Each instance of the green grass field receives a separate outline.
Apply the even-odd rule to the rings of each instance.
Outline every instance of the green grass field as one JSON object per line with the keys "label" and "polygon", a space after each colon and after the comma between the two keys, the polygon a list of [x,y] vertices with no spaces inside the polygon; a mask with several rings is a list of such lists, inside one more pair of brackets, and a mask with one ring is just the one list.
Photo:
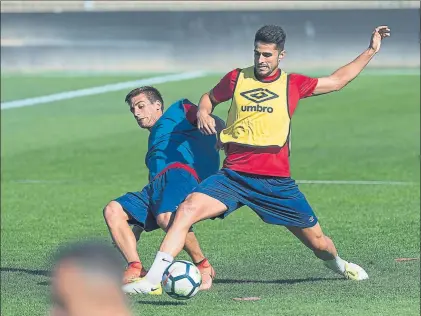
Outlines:
{"label": "green grass field", "polygon": [[[325,231],[337,244],[341,257],[363,265],[371,279],[360,283],[342,280],[328,270],[298,241],[283,228],[266,225],[247,208],[240,209],[225,220],[205,221],[195,227],[203,248],[216,268],[217,276],[212,291],[200,293],[191,301],[179,302],[165,295],[160,297],[135,296],[129,299],[135,315],[325,315],[420,315],[420,261],[396,262],[397,258],[419,258],[420,240],[420,124],[420,79],[419,75],[363,75],[340,92],[302,100],[293,119],[291,164],[294,178],[298,180],[368,180],[413,182],[409,185],[370,185],[300,184],[301,188],[313,206]],[[109,200],[126,192],[140,189],[147,183],[147,171],[143,163],[148,133],[139,129],[123,101],[127,90],[28,107],[1,111],[1,316],[45,315],[49,309],[50,255],[61,243],[92,238],[110,240],[102,215],[102,208]],[[139,78],[134,76],[73,77],[2,76],[1,93],[2,102]],[[214,75],[198,79],[158,85],[168,103],[185,96],[195,102],[220,79]],[[144,234],[138,248],[147,267],[151,264],[163,235],[160,231]],[[225,118],[229,104],[221,104],[215,113]],[[234,301],[233,297],[261,297],[259,301]]]}

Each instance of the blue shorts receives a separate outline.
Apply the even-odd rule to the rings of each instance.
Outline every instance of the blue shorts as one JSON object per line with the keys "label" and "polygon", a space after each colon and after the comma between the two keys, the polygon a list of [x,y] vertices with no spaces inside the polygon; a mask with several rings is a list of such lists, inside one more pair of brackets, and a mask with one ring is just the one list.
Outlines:
{"label": "blue shorts", "polygon": [[128,223],[144,227],[145,231],[151,231],[159,228],[156,222],[156,216],[163,213],[169,212],[174,213],[178,206],[193,190],[198,184],[196,178],[187,170],[179,168],[172,168],[157,177],[143,188],[141,192],[130,192],[114,200],[120,204],[123,208],[131,217]]}
{"label": "blue shorts", "polygon": [[202,182],[194,190],[194,192],[200,192],[218,200],[226,205],[227,209],[219,218],[223,218],[242,206],[247,206],[253,210],[264,222],[272,224],[305,228],[314,226],[318,221],[311,207],[305,197],[300,191],[294,180],[290,178],[272,177],[247,174],[238,172],[224,168],[214,175],[209,177]]}

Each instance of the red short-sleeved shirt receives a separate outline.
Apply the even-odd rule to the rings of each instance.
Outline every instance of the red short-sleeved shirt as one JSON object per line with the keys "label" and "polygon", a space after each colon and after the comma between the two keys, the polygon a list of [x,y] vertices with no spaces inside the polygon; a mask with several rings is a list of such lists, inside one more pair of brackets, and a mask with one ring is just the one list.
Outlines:
{"label": "red short-sleeved shirt", "polygon": [[[277,147],[256,148],[229,143],[225,145],[226,157],[224,163],[224,167],[241,172],[269,176],[286,177],[290,177],[289,152],[288,144],[281,148]],[[300,99],[311,96],[314,91],[318,81],[318,78],[313,78],[298,74],[289,74],[288,98],[290,115],[292,117]],[[212,93],[215,99],[219,102],[224,102],[230,100],[233,96],[235,86],[239,73],[242,69],[235,69],[224,76],[217,85],[213,88]],[[273,75],[264,79],[269,81],[274,79],[279,75],[279,71]]]}

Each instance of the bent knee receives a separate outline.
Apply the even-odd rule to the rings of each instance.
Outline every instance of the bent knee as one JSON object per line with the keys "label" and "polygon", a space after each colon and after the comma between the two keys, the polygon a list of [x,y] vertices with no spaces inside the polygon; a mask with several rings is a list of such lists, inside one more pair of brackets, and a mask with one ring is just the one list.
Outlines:
{"label": "bent knee", "polygon": [[161,228],[166,231],[168,228],[170,224],[172,215],[174,213],[166,212],[168,213],[159,214],[156,218],[157,225]]}
{"label": "bent knee", "polygon": [[185,217],[193,216],[197,213],[201,211],[202,207],[200,201],[197,196],[196,193],[193,193],[188,195],[184,202],[181,204],[177,210],[177,214],[180,213]]}
{"label": "bent knee", "polygon": [[176,213],[176,217],[177,219],[182,218],[187,222],[188,222],[192,224],[199,218],[200,218],[200,214],[204,207],[196,194],[197,193],[193,193],[189,195],[188,195],[184,202],[180,204],[178,208]]}
{"label": "bent knee", "polygon": [[120,221],[125,221],[129,220],[129,216],[128,215],[124,210],[122,206],[117,202],[115,201],[110,201],[105,207],[103,211],[103,215],[107,223],[111,224]]}

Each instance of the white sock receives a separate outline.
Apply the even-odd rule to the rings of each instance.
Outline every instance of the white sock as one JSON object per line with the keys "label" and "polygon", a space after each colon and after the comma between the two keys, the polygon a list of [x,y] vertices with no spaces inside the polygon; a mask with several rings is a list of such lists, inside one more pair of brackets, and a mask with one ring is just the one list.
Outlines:
{"label": "white sock", "polygon": [[174,258],[170,255],[166,253],[158,251],[158,252],[152,265],[146,276],[146,278],[151,284],[156,285],[160,283],[162,279],[164,272],[169,265],[173,262]]}
{"label": "white sock", "polygon": [[339,257],[340,256],[337,256],[333,259],[324,261],[325,265],[332,270],[338,273],[343,274],[345,271],[345,265],[347,262]]}

